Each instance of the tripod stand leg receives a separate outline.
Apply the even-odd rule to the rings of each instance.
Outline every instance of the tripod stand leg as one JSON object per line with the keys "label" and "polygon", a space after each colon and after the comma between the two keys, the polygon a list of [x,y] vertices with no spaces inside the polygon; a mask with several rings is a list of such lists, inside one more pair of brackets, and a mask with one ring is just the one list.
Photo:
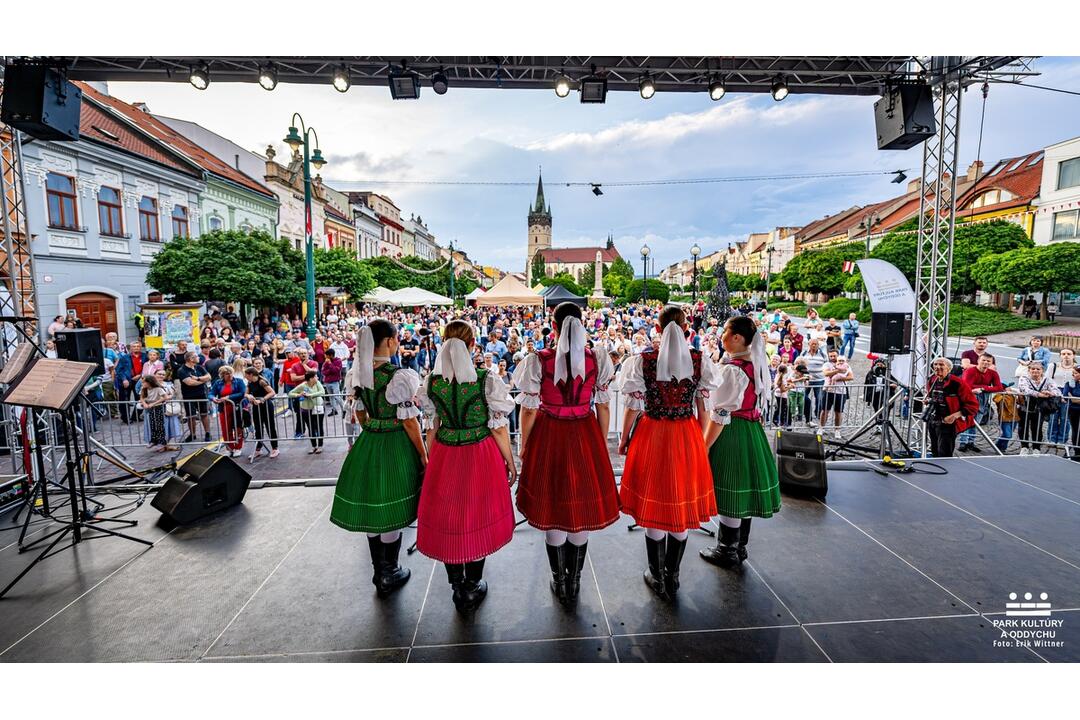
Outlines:
{"label": "tripod stand leg", "polygon": [[0,593],[0,600],[35,566],[44,559],[63,538],[73,529],[72,526],[67,526],[57,533],[56,538],[46,547],[44,551],[40,554],[22,570],[17,577],[12,580]]}
{"label": "tripod stand leg", "polygon": [[109,535],[119,537],[153,547],[154,542],[132,536],[95,525],[88,525],[87,529],[105,533]]}

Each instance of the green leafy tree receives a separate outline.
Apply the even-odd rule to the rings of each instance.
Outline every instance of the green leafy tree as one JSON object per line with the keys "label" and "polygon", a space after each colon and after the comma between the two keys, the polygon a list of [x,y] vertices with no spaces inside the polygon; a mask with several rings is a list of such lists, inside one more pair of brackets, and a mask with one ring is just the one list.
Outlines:
{"label": "green leafy tree", "polygon": [[1041,246],[1020,248],[999,254],[987,256],[976,263],[972,273],[984,289],[1002,292],[1019,293],[1043,293],[1040,308],[1040,319],[1048,320],[1047,305],[1049,294],[1056,292],[1080,292],[1080,244],[1067,242]]}
{"label": "green leafy tree", "polygon": [[534,255],[531,261],[531,277],[534,283],[539,282],[539,279],[547,276],[547,269],[542,255],[538,250]]}
{"label": "green leafy tree", "polygon": [[338,247],[327,250],[319,249],[314,250],[314,260],[316,285],[324,287],[342,287],[355,301],[375,287],[374,277],[368,269],[357,260],[352,252],[345,248]]}
{"label": "green leafy tree", "polygon": [[279,306],[300,302],[304,296],[304,284],[297,282],[296,268],[286,261],[279,242],[263,231],[258,230],[248,233],[232,230],[207,232],[198,238],[176,238],[166,243],[151,262],[146,281],[149,285],[179,301],[201,301],[213,298],[231,300],[240,303],[242,316],[247,305],[262,306]]}
{"label": "green leafy tree", "polygon": [[560,285],[570,292],[576,295],[583,296],[589,294],[582,292],[581,288],[570,274],[566,272],[562,272],[552,277],[544,277],[540,278],[539,282],[546,287],[553,285]]}
{"label": "green leafy tree", "polygon": [[[647,289],[648,301],[653,302],[658,301],[662,303],[667,303],[670,297],[670,290],[666,284],[654,278],[649,278],[646,285]],[[642,297],[642,280],[633,280],[626,284],[622,295],[618,298],[621,303],[636,303],[641,301]]]}
{"label": "green leafy tree", "polygon": [[595,283],[595,263],[589,263],[581,273],[581,277],[578,283],[581,288],[591,291]]}

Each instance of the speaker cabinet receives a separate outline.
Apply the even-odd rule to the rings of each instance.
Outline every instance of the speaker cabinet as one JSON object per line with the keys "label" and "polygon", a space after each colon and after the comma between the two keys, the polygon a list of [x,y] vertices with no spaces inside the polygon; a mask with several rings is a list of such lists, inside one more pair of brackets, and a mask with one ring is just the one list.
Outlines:
{"label": "speaker cabinet", "polygon": [[95,328],[85,328],[81,329],[62,329],[57,331],[55,335],[55,342],[58,359],[92,363],[98,366],[97,374],[101,375],[105,373],[103,349],[100,330]]}
{"label": "speaker cabinet", "polygon": [[178,524],[187,524],[218,511],[240,504],[243,500],[252,477],[230,458],[203,448],[177,466],[177,475],[170,478],[154,497],[151,505]]}
{"label": "speaker cabinet", "polygon": [[816,434],[797,433],[778,430],[776,434],[776,448],[780,489],[788,494],[825,498],[828,490],[826,465],[824,461],[825,451],[821,436]]}
{"label": "speaker cabinet", "polygon": [[930,88],[924,84],[908,84],[890,88],[883,97],[874,104],[875,120],[878,146],[880,150],[902,150],[910,148],[924,141],[935,134],[934,106]]}
{"label": "speaker cabinet", "polygon": [[0,116],[3,122],[37,139],[59,141],[74,141],[80,139],[80,119],[82,99],[82,91],[72,83],[68,82],[56,70],[39,65],[16,63],[4,67],[4,88]]}
{"label": "speaker cabinet", "polygon": [[913,315],[909,313],[875,313],[872,316],[870,343],[870,352],[881,355],[890,354],[907,354],[911,352],[912,321]]}

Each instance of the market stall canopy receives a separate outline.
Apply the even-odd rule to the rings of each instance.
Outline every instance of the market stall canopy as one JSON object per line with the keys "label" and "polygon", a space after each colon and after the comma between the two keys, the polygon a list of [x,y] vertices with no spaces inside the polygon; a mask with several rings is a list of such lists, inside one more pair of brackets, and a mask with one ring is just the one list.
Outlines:
{"label": "market stall canopy", "polygon": [[553,307],[565,302],[572,302],[583,308],[587,305],[587,300],[583,297],[574,294],[561,285],[556,284],[551,286],[545,296],[545,304],[549,307]]}
{"label": "market stall canopy", "polygon": [[485,294],[485,292],[481,287],[477,287],[465,296],[465,300],[475,300],[479,298]]}
{"label": "market stall canopy", "polygon": [[452,305],[453,301],[448,297],[416,287],[401,289],[388,293],[382,301],[383,303],[396,306],[419,306],[442,305]]}
{"label": "market stall canopy", "polygon": [[543,298],[537,293],[530,289],[521,281],[511,274],[508,274],[476,301],[478,305],[491,306],[536,305],[543,305]]}
{"label": "market stall canopy", "polygon": [[363,302],[374,303],[381,303],[385,302],[385,298],[393,292],[382,286],[378,286],[360,298]]}

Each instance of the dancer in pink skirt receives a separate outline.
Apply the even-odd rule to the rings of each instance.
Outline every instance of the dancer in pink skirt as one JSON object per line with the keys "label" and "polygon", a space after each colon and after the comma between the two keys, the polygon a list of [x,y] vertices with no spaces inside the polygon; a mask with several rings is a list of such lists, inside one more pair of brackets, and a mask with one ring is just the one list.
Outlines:
{"label": "dancer in pink skirt", "polygon": [[425,473],[418,510],[417,547],[424,555],[445,563],[455,605],[462,612],[476,608],[485,598],[488,584],[482,578],[484,559],[509,542],[514,531],[514,516],[509,489],[517,478],[507,427],[514,404],[507,386],[497,375],[475,367],[470,353],[474,343],[474,331],[465,321],[455,320],[446,325],[443,342],[433,370],[416,396],[425,414],[435,420],[428,433],[429,463]]}

